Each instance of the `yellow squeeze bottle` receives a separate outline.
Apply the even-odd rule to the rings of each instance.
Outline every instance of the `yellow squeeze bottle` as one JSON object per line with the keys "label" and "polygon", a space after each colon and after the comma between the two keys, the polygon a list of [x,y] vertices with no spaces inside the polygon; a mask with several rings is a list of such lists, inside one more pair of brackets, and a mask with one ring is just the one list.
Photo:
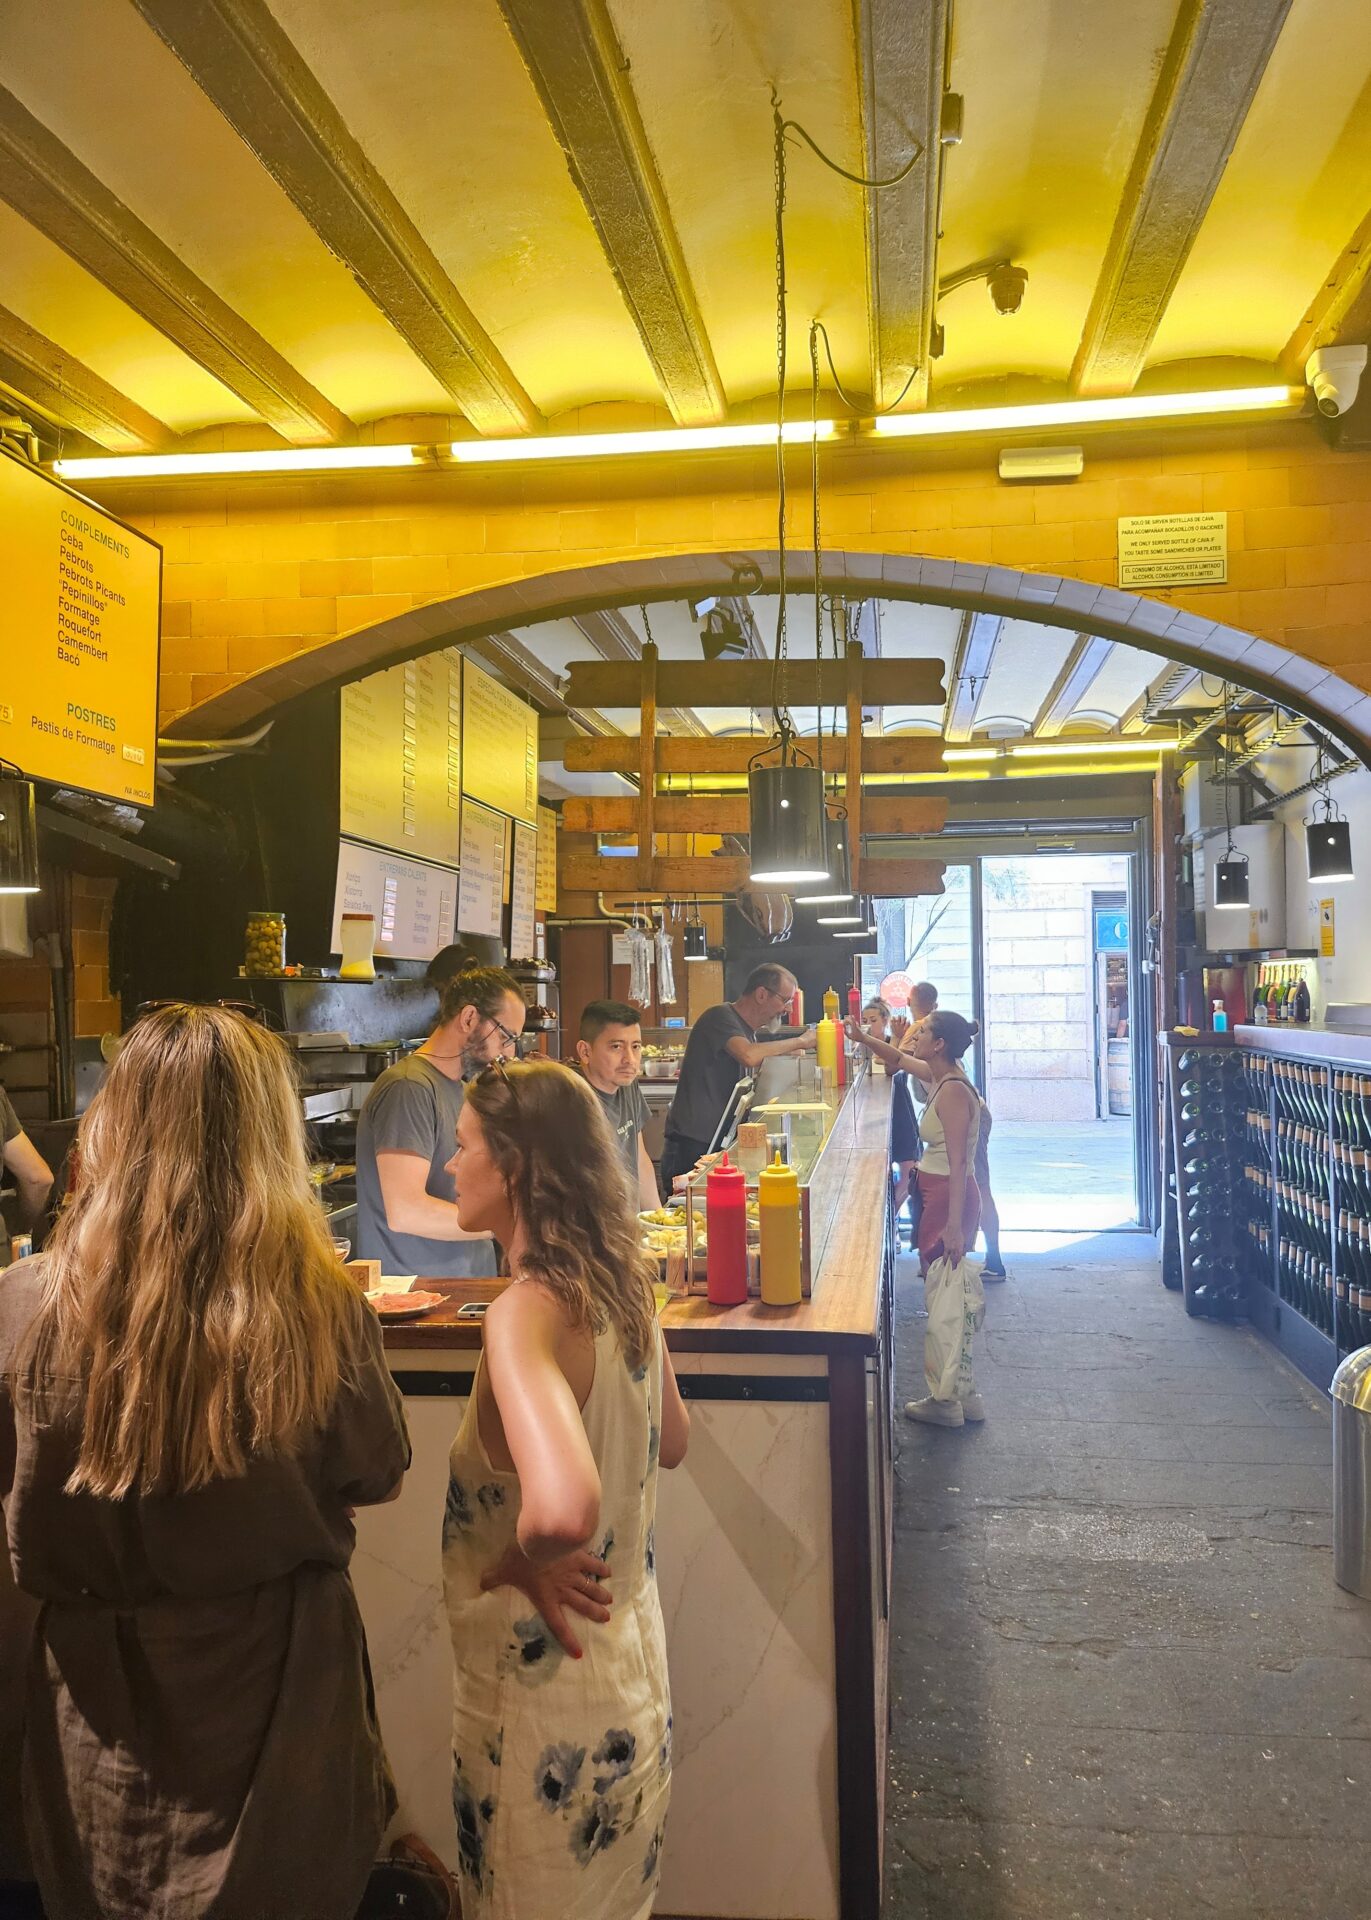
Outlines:
{"label": "yellow squeeze bottle", "polygon": [[838,993],[831,985],[823,994],[823,1018],[837,1023],[840,1013],[840,1005]]}
{"label": "yellow squeeze bottle", "polygon": [[771,1165],[762,1171],[758,1180],[760,1239],[760,1287],[762,1303],[776,1307],[796,1305],[801,1301],[801,1215],[799,1187],[795,1170],[783,1162],[778,1151]]}
{"label": "yellow squeeze bottle", "polygon": [[815,1056],[817,1065],[821,1072],[835,1073],[837,1056],[837,1027],[833,1020],[824,1017],[815,1028]]}

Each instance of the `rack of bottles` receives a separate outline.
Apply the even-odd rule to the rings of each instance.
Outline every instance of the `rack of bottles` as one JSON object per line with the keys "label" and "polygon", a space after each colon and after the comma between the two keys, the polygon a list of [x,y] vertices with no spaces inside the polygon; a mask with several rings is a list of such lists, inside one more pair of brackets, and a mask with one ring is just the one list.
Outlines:
{"label": "rack of bottles", "polygon": [[1264,964],[1259,965],[1257,980],[1253,990],[1251,1013],[1255,1025],[1308,1024],[1311,1017],[1311,996],[1304,966],[1298,963]]}
{"label": "rack of bottles", "polygon": [[[1342,1355],[1371,1342],[1371,1063],[1295,1055],[1292,1035],[1276,1050],[1263,1045],[1260,1028],[1246,1027],[1233,1036],[1167,1036],[1172,1101],[1171,1158],[1187,1310],[1228,1318],[1244,1315],[1324,1388]],[[1331,1052],[1334,1036],[1320,1035]]]}

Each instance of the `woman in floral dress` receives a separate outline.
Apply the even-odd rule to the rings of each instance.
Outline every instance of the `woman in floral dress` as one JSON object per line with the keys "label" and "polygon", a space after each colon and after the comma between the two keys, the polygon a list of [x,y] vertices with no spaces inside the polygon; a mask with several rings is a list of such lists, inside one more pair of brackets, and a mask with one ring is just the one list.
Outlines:
{"label": "woman in floral dress", "polygon": [[671,1712],[653,1533],[658,1468],[678,1465],[686,1450],[689,1422],[656,1321],[651,1281],[601,1105],[584,1081],[552,1062],[491,1067],[467,1088],[452,1166],[462,1227],[490,1231],[507,1250],[512,1282],[486,1315],[484,1353],[453,1453],[443,1533],[446,1594],[455,1662],[453,1788],[464,1920],[646,1920],[652,1911],[671,1779]]}

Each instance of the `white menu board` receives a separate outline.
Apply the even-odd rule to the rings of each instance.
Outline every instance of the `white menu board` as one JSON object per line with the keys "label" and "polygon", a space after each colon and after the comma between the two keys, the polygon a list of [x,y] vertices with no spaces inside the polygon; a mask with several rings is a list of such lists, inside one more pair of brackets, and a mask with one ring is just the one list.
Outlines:
{"label": "white menu board", "polygon": [[539,911],[555,914],[557,903],[557,839],[558,817],[554,810],[540,805],[537,811],[538,828],[536,906]]}
{"label": "white menu board", "polygon": [[509,955],[512,961],[534,959],[536,881],[539,834],[522,823],[514,822],[512,829],[513,842]]}
{"label": "white menu board", "polygon": [[454,939],[459,875],[454,868],[418,861],[344,839],[340,841],[331,945],[332,952],[341,953],[341,914],[371,912],[376,922],[375,953],[381,957],[427,961]]}
{"label": "white menu board", "polygon": [[405,855],[450,865],[457,863],[462,765],[461,657],[451,648],[371,675],[342,689],[340,727],[339,822],[341,835],[386,846]]}
{"label": "white menu board", "polygon": [[457,925],[461,932],[499,937],[501,933],[509,822],[504,817],[467,799],[463,804]]}
{"label": "white menu board", "polygon": [[463,694],[462,783],[464,794],[529,825],[536,825],[538,761],[538,712],[468,659],[464,664]]}

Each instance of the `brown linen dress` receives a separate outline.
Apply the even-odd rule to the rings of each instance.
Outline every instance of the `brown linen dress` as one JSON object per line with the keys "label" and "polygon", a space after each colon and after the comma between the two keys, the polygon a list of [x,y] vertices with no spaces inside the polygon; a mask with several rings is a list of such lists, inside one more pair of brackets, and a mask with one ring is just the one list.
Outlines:
{"label": "brown linen dress", "polygon": [[410,1457],[401,1401],[385,1365],[379,1325],[359,1297],[362,1360],[355,1383],[341,1391],[328,1427],[295,1460],[256,1458],[242,1479],[218,1481],[192,1494],[109,1501],[62,1491],[79,1446],[79,1387],[55,1381],[50,1424],[37,1426],[15,1407],[14,1366],[39,1300],[41,1258],[0,1276],[0,1484],[15,1584],[42,1602],[29,1662],[25,1703],[24,1802],[34,1866],[50,1920],[352,1920],[394,1802],[376,1723],[363,1629],[347,1571],[355,1536],[346,1508],[386,1498]]}

